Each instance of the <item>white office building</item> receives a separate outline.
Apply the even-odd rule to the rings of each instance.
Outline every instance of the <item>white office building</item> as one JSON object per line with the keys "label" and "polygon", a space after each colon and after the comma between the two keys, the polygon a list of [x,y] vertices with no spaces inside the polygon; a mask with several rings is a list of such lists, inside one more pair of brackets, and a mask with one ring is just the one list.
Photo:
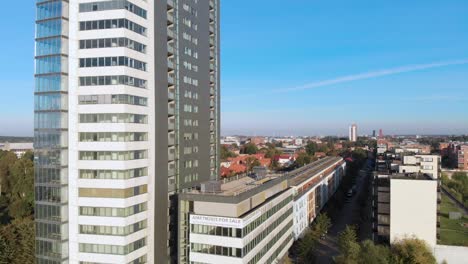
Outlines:
{"label": "white office building", "polygon": [[175,224],[178,220],[174,200],[180,191],[203,181],[217,179],[219,164],[219,1],[167,0],[37,0],[35,70],[35,129],[36,255],[38,264],[78,263],[82,264],[101,263],[174,263],[177,255],[177,240]]}

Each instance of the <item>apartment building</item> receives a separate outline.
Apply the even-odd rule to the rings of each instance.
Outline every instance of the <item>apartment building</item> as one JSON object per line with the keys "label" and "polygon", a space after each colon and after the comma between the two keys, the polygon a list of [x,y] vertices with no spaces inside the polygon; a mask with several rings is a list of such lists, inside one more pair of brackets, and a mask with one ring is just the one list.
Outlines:
{"label": "apartment building", "polygon": [[336,191],[345,173],[346,164],[342,158],[330,157],[311,164],[307,171],[299,176],[293,178],[289,180],[289,185],[294,189],[294,207],[294,230],[293,230],[295,239],[300,238],[313,221],[320,211],[330,198]]}
{"label": "apartment building", "polygon": [[386,155],[385,157],[381,156],[376,165],[373,182],[373,237],[376,242],[385,243],[392,243],[400,239],[407,237],[416,237],[425,241],[432,247],[436,246],[438,222],[437,218],[438,212],[438,205],[440,202],[439,183],[440,173],[440,157],[433,155],[425,155],[403,156],[403,164],[398,160],[394,160],[396,155]]}
{"label": "apartment building", "polygon": [[437,155],[413,155],[409,156],[403,156],[403,164],[399,166],[399,173],[406,174],[419,173],[428,175],[434,179],[438,179],[440,176],[440,171],[441,157]]}
{"label": "apartment building", "polygon": [[422,174],[413,174],[409,175],[399,174],[376,174],[374,181],[374,239],[379,242],[384,242],[391,243],[409,237],[415,237],[423,240],[433,248],[437,242],[437,224],[438,200],[439,196],[438,191],[438,182],[437,180]]}
{"label": "apartment building", "polygon": [[216,179],[219,169],[219,6],[219,0],[159,0],[155,1],[135,0],[37,0],[36,4],[35,97],[35,141],[36,255],[38,264],[73,263],[175,263],[177,254],[177,194],[182,190],[204,181]]}
{"label": "apartment building", "polygon": [[457,164],[458,169],[463,170],[468,170],[468,145],[463,145],[461,146],[460,146],[458,151],[457,152]]}
{"label": "apartment building", "polygon": [[179,199],[180,214],[179,229],[180,240],[179,263],[236,263],[240,264],[267,263],[275,263],[285,255],[295,239],[299,238],[307,226],[312,222],[316,215],[336,189],[343,175],[345,164],[341,158],[330,157],[318,161],[288,173],[282,174],[272,174],[259,178],[244,177],[227,180],[202,183],[198,188],[180,194]]}

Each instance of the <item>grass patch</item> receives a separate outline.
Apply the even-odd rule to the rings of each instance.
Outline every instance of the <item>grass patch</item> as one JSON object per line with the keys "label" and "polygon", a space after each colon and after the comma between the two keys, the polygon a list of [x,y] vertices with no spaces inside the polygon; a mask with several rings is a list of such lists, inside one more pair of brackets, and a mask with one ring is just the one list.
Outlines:
{"label": "grass patch", "polygon": [[439,243],[442,244],[447,245],[468,246],[468,228],[463,227],[463,223],[468,223],[468,220],[466,216],[464,216],[460,219],[456,220],[449,219],[449,212],[462,212],[458,207],[454,205],[446,195],[442,192],[442,200],[440,206],[440,215],[439,217],[441,226],[439,230],[440,232],[440,238]]}

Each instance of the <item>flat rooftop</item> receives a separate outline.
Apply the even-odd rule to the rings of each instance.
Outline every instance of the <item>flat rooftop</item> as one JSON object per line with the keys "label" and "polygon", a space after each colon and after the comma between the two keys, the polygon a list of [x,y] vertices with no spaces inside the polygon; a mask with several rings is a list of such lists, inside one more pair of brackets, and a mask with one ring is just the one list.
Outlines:
{"label": "flat rooftop", "polygon": [[271,187],[285,180],[289,180],[289,186],[296,186],[324,170],[343,159],[340,157],[326,157],[312,163],[292,171],[283,173],[269,174],[265,177],[261,179],[256,179],[246,176],[241,177],[231,180],[227,179],[216,182],[221,185],[219,190],[215,192],[203,192],[197,189],[191,190],[183,194],[190,195],[217,196],[232,197],[251,192],[261,191]]}

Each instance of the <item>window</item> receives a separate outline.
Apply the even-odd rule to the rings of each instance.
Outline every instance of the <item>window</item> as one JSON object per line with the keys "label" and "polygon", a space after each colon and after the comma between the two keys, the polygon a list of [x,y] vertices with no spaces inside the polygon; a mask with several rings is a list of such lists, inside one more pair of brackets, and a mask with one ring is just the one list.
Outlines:
{"label": "window", "polygon": [[119,57],[111,57],[89,58],[80,58],[79,65],[80,68],[95,67],[105,67],[124,66],[133,68],[138,70],[145,71],[146,71],[146,68],[147,64],[138,60],[127,57],[121,56]]}
{"label": "window", "polygon": [[89,21],[80,22],[80,31],[95,30],[109,29],[116,28],[125,28],[135,32],[142,35],[146,36],[147,32],[146,33],[147,29],[133,22],[126,19],[111,19],[107,20],[103,20]]}
{"label": "window", "polygon": [[103,11],[110,10],[125,9],[137,15],[146,19],[147,17],[147,11],[133,4],[126,0],[113,0],[111,1],[107,1],[90,3],[86,3],[80,4],[79,8],[79,12],[90,12]]}
{"label": "window", "polygon": [[105,39],[96,39],[80,40],[80,49],[86,49],[105,48],[124,47],[135,50],[142,53],[146,53],[146,45],[140,43],[130,39],[126,38],[109,38]]}

